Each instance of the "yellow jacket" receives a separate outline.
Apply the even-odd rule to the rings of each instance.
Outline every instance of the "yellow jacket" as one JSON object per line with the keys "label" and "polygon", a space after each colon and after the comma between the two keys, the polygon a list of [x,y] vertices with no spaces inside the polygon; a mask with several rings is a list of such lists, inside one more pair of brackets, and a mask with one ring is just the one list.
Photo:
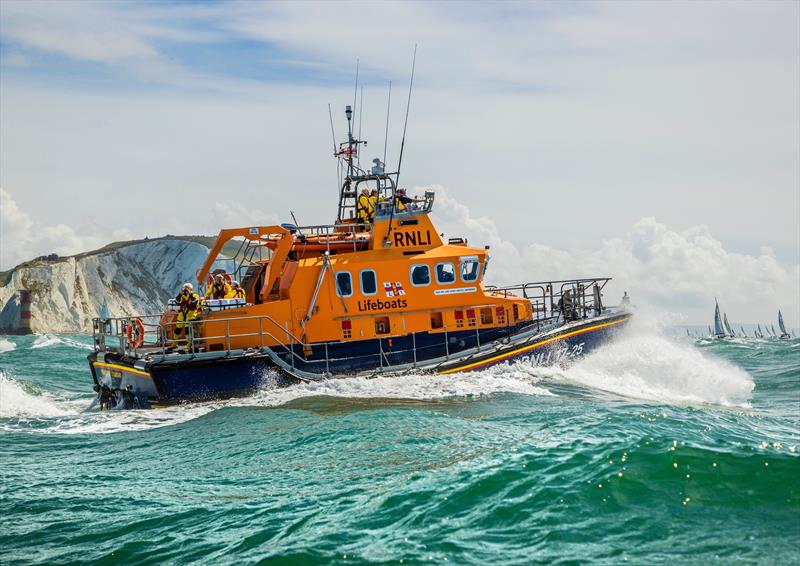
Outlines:
{"label": "yellow jacket", "polygon": [[370,207],[371,209],[371,204],[368,195],[360,195],[357,201],[357,218],[361,221],[368,221],[371,216]]}
{"label": "yellow jacket", "polygon": [[222,287],[216,286],[218,284],[214,283],[208,287],[205,294],[205,298],[209,298],[218,299],[226,298],[231,291],[231,287],[228,283],[224,283]]}
{"label": "yellow jacket", "polygon": [[245,299],[246,295],[244,290],[240,288],[236,288],[238,289],[231,289],[229,293],[224,297],[227,299],[234,299],[238,298]]}

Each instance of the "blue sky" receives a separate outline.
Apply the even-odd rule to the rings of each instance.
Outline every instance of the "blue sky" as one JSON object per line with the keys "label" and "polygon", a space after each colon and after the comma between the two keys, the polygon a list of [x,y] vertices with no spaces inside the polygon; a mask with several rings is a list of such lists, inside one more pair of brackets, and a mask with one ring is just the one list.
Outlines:
{"label": "blue sky", "polygon": [[[797,306],[800,220],[800,4],[793,2],[441,2],[295,2],[0,2],[0,181],[5,203],[0,268],[8,268],[31,254],[80,251],[116,238],[173,233],[212,233],[223,225],[285,220],[292,208],[307,222],[331,221],[336,197],[327,104],[335,108],[337,132],[343,132],[342,107],[352,102],[355,61],[359,59],[365,98],[363,120],[371,158],[382,153],[387,83],[393,81],[389,163],[396,161],[413,46],[420,45],[403,175],[408,187],[440,186],[446,194],[437,210],[449,230],[473,230],[509,253],[505,272],[499,251],[497,278],[530,275],[535,280],[584,268],[600,256],[613,263],[659,305],[669,305],[669,294],[651,280],[679,275],[694,280],[680,300],[700,313],[712,294],[732,285],[731,302],[744,313],[752,302]],[[758,273],[736,284],[744,264]],[[644,245],[654,247],[646,257],[633,254]],[[615,246],[628,252],[603,257]],[[529,256],[548,265],[524,263]]]}

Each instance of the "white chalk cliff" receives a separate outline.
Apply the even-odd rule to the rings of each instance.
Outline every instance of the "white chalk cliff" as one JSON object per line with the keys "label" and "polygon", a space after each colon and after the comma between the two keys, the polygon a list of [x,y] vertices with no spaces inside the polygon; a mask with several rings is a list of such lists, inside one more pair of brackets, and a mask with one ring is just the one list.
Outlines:
{"label": "white chalk cliff", "polygon": [[208,247],[194,241],[169,237],[117,245],[107,251],[102,250],[65,258],[37,260],[22,264],[10,272],[0,281],[0,331],[17,327],[19,318],[19,289],[29,289],[32,293],[32,328],[34,332],[66,333],[91,332],[93,318],[98,316],[105,302],[112,317],[159,313],[169,299],[176,296],[183,282],[190,281],[196,284],[195,273],[207,256]]}

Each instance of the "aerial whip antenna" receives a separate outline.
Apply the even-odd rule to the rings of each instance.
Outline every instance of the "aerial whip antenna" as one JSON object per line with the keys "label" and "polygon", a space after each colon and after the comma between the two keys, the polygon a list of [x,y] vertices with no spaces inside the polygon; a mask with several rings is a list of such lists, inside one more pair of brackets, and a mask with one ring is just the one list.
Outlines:
{"label": "aerial whip antenna", "polygon": [[[359,111],[358,139],[361,140],[361,129],[363,114],[363,85],[360,92]],[[360,169],[360,151],[357,158],[357,165]]]}
{"label": "aerial whip antenna", "polygon": [[391,94],[391,87],[392,83],[389,80],[389,86],[387,104],[387,111],[385,133],[385,139],[383,157],[383,164],[385,168],[388,142],[388,131],[390,110]]}
{"label": "aerial whip antenna", "polygon": [[332,112],[330,103],[329,102],[328,106],[330,122],[333,144],[333,148],[334,156],[338,155],[337,154],[336,139],[334,130],[334,126],[332,116]]}
{"label": "aerial whip antenna", "polygon": [[357,59],[357,63],[355,79],[354,95],[353,108],[353,112],[356,113],[357,111],[356,103],[357,99],[358,91],[359,66],[359,59]]}
{"label": "aerial whip antenna", "polygon": [[407,107],[405,117],[404,126],[400,152],[398,163],[397,185],[399,189],[399,176],[401,168],[404,146],[409,113],[415,68],[415,64],[417,48],[417,44],[415,44],[412,62],[412,70],[407,103]]}
{"label": "aerial whip antenna", "polygon": [[390,237],[393,227],[392,225],[394,213],[396,206],[396,190],[400,187],[399,182],[406,132],[409,113],[415,68],[415,64],[417,48],[417,44],[415,44],[412,62],[412,69],[407,104],[403,133],[396,177],[396,184],[394,193],[392,196],[392,204],[388,229],[383,244],[385,248],[391,245]]}

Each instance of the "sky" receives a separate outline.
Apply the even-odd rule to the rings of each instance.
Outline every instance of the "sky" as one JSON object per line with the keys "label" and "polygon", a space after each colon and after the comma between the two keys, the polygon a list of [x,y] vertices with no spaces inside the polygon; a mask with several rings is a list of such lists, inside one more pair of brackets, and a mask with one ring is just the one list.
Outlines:
{"label": "sky", "polygon": [[781,307],[789,325],[800,325],[800,2],[294,2],[24,2],[0,1],[0,270],[45,253],[69,254],[92,249],[114,240],[169,234],[213,234],[223,227],[288,221],[292,209],[303,224],[332,222],[338,192],[328,110],[331,104],[337,138],[345,134],[344,105],[353,104],[356,60],[364,94],[359,113],[368,161],[383,154],[389,80],[392,84],[387,157],[389,168],[397,164],[414,44],[419,46],[401,177],[411,192],[437,187],[435,215],[443,231],[492,246],[491,280],[500,283],[596,275],[615,277],[608,295],[628,290],[641,305],[682,316],[687,323],[706,323],[716,295],[731,318],[743,322],[771,321]]}

